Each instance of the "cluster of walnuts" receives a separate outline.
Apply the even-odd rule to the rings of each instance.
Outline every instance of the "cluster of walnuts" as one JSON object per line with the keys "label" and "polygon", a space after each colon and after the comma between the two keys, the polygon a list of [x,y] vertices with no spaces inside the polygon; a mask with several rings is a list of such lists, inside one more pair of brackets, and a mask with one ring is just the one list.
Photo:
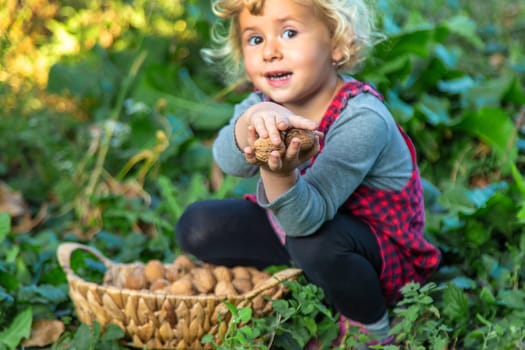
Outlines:
{"label": "cluster of walnuts", "polygon": [[145,264],[134,264],[118,271],[107,271],[103,284],[135,290],[145,290],[166,292],[171,294],[188,296],[199,295],[213,295],[221,297],[241,295],[252,290],[270,278],[270,274],[252,267],[237,266],[231,268],[224,266],[205,264],[197,264],[185,255],[179,255],[172,264],[164,264],[158,260],[151,260]]}

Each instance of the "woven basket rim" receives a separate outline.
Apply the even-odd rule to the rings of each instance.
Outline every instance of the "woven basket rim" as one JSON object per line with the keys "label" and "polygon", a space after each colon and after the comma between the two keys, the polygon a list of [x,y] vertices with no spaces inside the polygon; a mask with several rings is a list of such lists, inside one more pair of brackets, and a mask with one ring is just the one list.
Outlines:
{"label": "woven basket rim", "polygon": [[129,266],[135,264],[142,264],[141,262],[129,263],[121,263],[113,261],[104,256],[99,250],[93,247],[78,243],[70,242],[59,244],[57,251],[57,258],[60,266],[65,273],[69,283],[75,282],[88,288],[113,293],[124,293],[140,297],[149,298],[153,297],[171,300],[204,301],[209,300],[240,301],[250,299],[258,295],[265,290],[271,288],[284,281],[295,278],[302,273],[301,269],[289,267],[275,273],[259,286],[246,293],[238,295],[221,296],[213,295],[186,295],[172,294],[166,291],[136,290],[108,285],[103,285],[90,281],[86,281],[75,273],[70,265],[70,261],[72,253],[77,250],[83,250],[96,256],[104,264],[107,269],[120,266]]}

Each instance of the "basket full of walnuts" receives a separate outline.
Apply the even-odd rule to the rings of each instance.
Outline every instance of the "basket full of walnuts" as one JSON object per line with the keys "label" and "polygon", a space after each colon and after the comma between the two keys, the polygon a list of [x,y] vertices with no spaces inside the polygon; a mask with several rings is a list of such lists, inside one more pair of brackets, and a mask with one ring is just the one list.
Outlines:
{"label": "basket full of walnuts", "polygon": [[[185,255],[179,255],[173,263],[163,263],[157,260],[152,260],[146,263],[138,262],[128,264],[116,263],[107,258],[94,248],[76,243],[62,243],[57,250],[57,258],[67,277],[69,288],[69,293],[80,321],[89,325],[96,321],[103,327],[109,324],[116,324],[125,331],[125,341],[132,347],[152,349],[209,349],[211,345],[201,343],[201,338],[207,334],[212,334],[219,343],[226,331],[231,316],[225,303],[227,301],[239,307],[252,307],[255,317],[271,314],[271,300],[281,298],[286,291],[283,281],[294,279],[301,274],[301,269],[289,268],[271,275],[252,267],[237,266],[232,268],[195,262]],[[102,284],[84,280],[74,273],[70,265],[71,255],[76,250],[83,250],[95,256],[107,267]]]}

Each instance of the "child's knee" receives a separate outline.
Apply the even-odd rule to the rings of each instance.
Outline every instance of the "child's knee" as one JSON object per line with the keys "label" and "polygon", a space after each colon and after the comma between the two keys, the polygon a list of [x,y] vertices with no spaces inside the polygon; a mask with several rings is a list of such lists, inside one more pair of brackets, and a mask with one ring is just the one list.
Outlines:
{"label": "child's knee", "polygon": [[334,259],[334,254],[333,250],[326,246],[326,242],[323,242],[323,237],[316,237],[316,239],[312,239],[312,237],[304,237],[300,238],[296,237],[287,237],[287,248],[292,259],[296,264],[304,270],[307,271],[314,269],[316,270],[320,268],[320,266],[329,266]]}

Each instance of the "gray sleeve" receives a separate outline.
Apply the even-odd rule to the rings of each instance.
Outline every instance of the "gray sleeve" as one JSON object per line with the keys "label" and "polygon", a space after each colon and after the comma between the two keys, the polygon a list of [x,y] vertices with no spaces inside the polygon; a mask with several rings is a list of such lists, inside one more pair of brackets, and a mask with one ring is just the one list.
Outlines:
{"label": "gray sleeve", "polygon": [[[393,148],[402,147],[404,143],[390,114],[381,102],[368,95],[359,95],[348,106],[334,123],[325,137],[325,145],[315,162],[291,189],[270,203],[266,199],[263,183],[259,181],[257,191],[258,202],[262,206],[271,210],[282,228],[288,236],[304,236],[314,233],[324,222],[333,218],[337,211],[360,184],[370,182],[377,178],[383,181],[397,171],[400,178],[386,183],[394,187],[404,184],[410,176],[412,165],[408,148],[401,148],[401,153]],[[400,155],[403,163],[403,169],[397,170],[392,166],[383,164]]]}
{"label": "gray sleeve", "polygon": [[258,171],[258,167],[252,165],[246,162],[243,152],[238,147],[235,141],[234,132],[235,124],[237,120],[248,108],[261,101],[260,97],[254,93],[252,93],[239,104],[235,106],[233,116],[230,120],[229,124],[223,127],[219,132],[213,144],[212,150],[214,159],[221,170],[230,175],[242,177],[250,177],[255,175]]}

